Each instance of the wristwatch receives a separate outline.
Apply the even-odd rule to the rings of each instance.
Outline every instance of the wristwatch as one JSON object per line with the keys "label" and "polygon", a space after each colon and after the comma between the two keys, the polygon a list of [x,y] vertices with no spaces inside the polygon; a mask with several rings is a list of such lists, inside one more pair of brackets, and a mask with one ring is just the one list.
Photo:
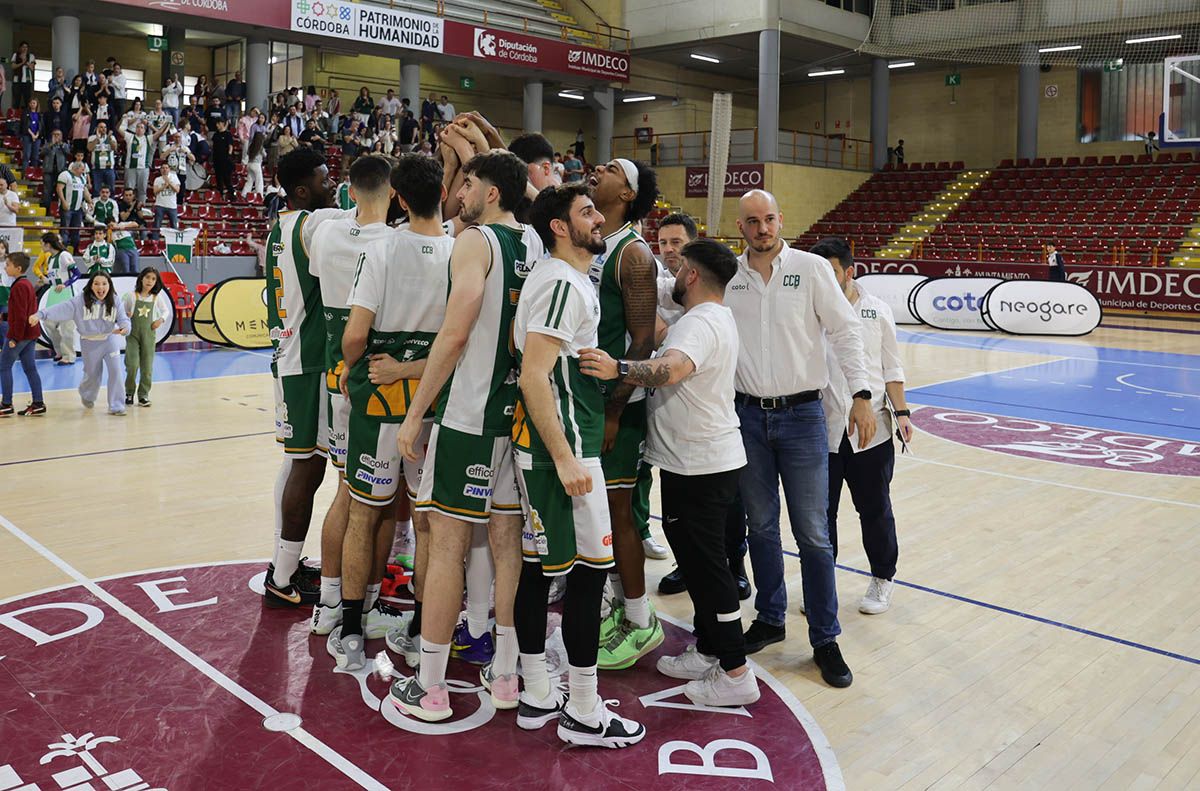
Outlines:
{"label": "wristwatch", "polygon": [[865,389],[857,392],[853,394],[853,399],[862,399],[868,401],[872,400],[872,394],[870,390]]}
{"label": "wristwatch", "polygon": [[908,409],[901,409],[899,410],[895,410],[894,413],[897,417],[910,417],[912,412]]}
{"label": "wristwatch", "polygon": [[625,360],[617,360],[618,374],[618,378],[624,378],[629,374],[630,368],[630,363]]}

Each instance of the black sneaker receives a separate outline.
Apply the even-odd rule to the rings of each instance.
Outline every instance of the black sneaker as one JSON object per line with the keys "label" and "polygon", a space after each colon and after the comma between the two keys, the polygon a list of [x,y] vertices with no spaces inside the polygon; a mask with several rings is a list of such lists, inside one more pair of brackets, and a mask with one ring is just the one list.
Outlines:
{"label": "black sneaker", "polygon": [[21,416],[41,416],[46,414],[47,409],[44,403],[38,402],[32,403],[24,409],[17,413]]}
{"label": "black sneaker", "polygon": [[772,626],[756,619],[744,634],[745,646],[745,653],[750,654],[756,653],[769,645],[784,641],[786,634],[785,626]]}
{"label": "black sneaker", "polygon": [[132,405],[134,401],[134,397],[131,395],[127,395],[125,398],[125,403],[128,407],[128,405]]}
{"label": "black sneaker", "polygon": [[658,586],[658,593],[666,595],[681,593],[687,591],[687,585],[681,569],[678,566],[662,578]]}
{"label": "black sneaker", "polygon": [[593,746],[614,749],[628,747],[642,740],[646,733],[645,727],[639,723],[619,716],[611,711],[604,700],[599,699],[592,713],[586,716],[576,712],[570,702],[564,705],[558,719],[557,736],[565,743],[583,746]]}
{"label": "black sneaker", "polygon": [[308,568],[302,562],[285,588],[278,588],[273,582],[273,576],[274,568],[273,564],[268,564],[266,577],[264,583],[264,597],[266,605],[274,607],[293,607],[316,604],[320,601],[319,570],[315,585],[309,580],[303,570]]}
{"label": "black sneaker", "polygon": [[8,404],[6,405],[0,405],[0,418],[9,417],[13,416],[15,413],[14,405]]}
{"label": "black sneaker", "polygon": [[823,680],[832,687],[839,688],[850,687],[853,677],[850,669],[844,660],[836,642],[831,642],[814,649],[814,661],[820,669]]}
{"label": "black sneaker", "polygon": [[299,582],[304,588],[314,587],[319,591],[321,575],[321,570],[319,566],[312,566],[305,563],[308,557],[302,557],[299,564],[296,572],[293,576],[292,582]]}
{"label": "black sneaker", "polygon": [[730,560],[729,565],[734,578],[737,589],[739,600],[743,601],[749,599],[752,594],[752,589],[745,571],[745,562],[743,557],[736,560]]}
{"label": "black sneaker", "polygon": [[147,407],[151,406],[151,402],[149,398],[139,397],[138,402],[139,406],[143,407]]}

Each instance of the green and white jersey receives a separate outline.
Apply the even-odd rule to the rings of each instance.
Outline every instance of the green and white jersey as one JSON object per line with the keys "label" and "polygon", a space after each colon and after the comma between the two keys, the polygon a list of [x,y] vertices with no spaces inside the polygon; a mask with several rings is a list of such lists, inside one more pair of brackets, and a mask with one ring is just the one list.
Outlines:
{"label": "green and white jersey", "polygon": [[369,380],[368,354],[387,354],[402,362],[427,358],[433,341],[444,320],[449,286],[449,262],[454,240],[447,236],[427,236],[407,230],[398,230],[369,245],[361,258],[349,302],[372,311],[375,315],[368,337],[366,352],[350,372],[349,389],[352,413],[386,422],[403,422],[420,379],[400,380],[389,385],[374,385]]}
{"label": "green and white jersey", "polygon": [[58,183],[64,185],[64,193],[68,209],[72,211],[82,210],[88,189],[84,176],[77,176],[69,170],[64,170],[58,177]]}
{"label": "green and white jersey", "polygon": [[119,221],[119,213],[116,201],[112,198],[105,200],[97,198],[93,204],[93,216],[97,225],[106,226],[110,223]]}
{"label": "green and white jersey", "polygon": [[160,112],[152,110],[145,114],[145,121],[152,129],[157,130],[165,126],[169,127],[172,126],[171,120],[171,116],[164,112]]}
{"label": "green and white jersey", "polygon": [[154,146],[150,137],[146,135],[136,135],[131,133],[126,136],[127,145],[126,158],[126,169],[148,169],[153,156]]}
{"label": "green and white jersey", "polygon": [[357,269],[367,246],[375,240],[384,238],[393,232],[385,223],[359,225],[355,216],[347,216],[325,222],[313,233],[309,270],[319,281],[325,328],[325,358],[326,386],[330,393],[338,393],[338,380],[343,370],[342,337],[350,314],[349,299]]}
{"label": "green and white jersey", "polygon": [[[598,295],[588,276],[560,259],[548,258],[538,263],[528,278],[517,311],[514,326],[514,338],[520,357],[530,333],[550,336],[562,341],[557,362],[550,375],[550,384],[559,419],[568,442],[579,459],[601,457],[604,431],[604,397],[597,378],[581,373],[579,355],[582,349],[597,346],[602,313]],[[518,463],[524,469],[554,467],[553,461],[519,397],[513,423],[513,437]]]}
{"label": "green and white jersey", "polygon": [[71,276],[69,270],[75,263],[73,255],[66,251],[62,251],[51,255],[47,263],[47,279],[51,285],[66,285]]}
{"label": "green and white jersey", "polygon": [[97,136],[92,136],[95,144],[91,151],[92,159],[92,166],[96,169],[111,169],[115,167],[116,156],[115,143],[114,139],[110,136],[101,137]]}
{"label": "green and white jersey", "polygon": [[86,248],[84,256],[89,265],[88,275],[101,271],[111,274],[115,257],[115,247],[106,241],[95,241]]}
{"label": "green and white jersey", "polygon": [[[620,279],[620,262],[622,253],[629,244],[640,241],[644,243],[644,238],[627,222],[621,228],[605,237],[606,251],[596,256],[589,270],[589,277],[598,293],[601,312],[598,347],[606,352],[616,360],[626,357],[630,340],[626,330],[626,321]],[[627,403],[639,401],[645,398],[645,388],[635,388]],[[601,386],[606,396],[617,382],[602,382]]]}
{"label": "green and white jersey", "polygon": [[282,212],[267,239],[265,269],[267,284],[267,308],[268,326],[273,345],[272,374],[277,377],[323,371],[324,365],[325,331],[319,282],[309,269],[309,252],[312,236],[321,223],[345,215],[338,209],[321,209],[311,212],[301,210]]}
{"label": "green and white jersey", "polygon": [[481,309],[459,361],[439,399],[437,413],[437,422],[457,431],[480,436],[508,436],[511,431],[517,391],[516,359],[512,336],[512,326],[523,284],[534,264],[542,255],[542,245],[532,227],[495,224],[467,229],[483,234],[490,251]]}
{"label": "green and white jersey", "polygon": [[343,210],[353,209],[357,206],[351,197],[349,188],[350,186],[348,182],[341,182],[336,190],[335,205],[339,208]]}

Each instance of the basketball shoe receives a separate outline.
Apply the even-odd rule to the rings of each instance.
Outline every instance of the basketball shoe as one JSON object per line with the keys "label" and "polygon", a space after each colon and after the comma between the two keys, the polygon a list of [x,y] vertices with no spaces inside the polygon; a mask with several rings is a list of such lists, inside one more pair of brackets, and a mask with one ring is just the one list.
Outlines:
{"label": "basketball shoe", "polygon": [[494,640],[490,630],[485,631],[483,635],[476,637],[471,635],[465,619],[459,623],[454,632],[451,644],[451,657],[476,665],[485,665],[491,661],[495,653]]}
{"label": "basketball shoe", "polygon": [[759,700],[760,692],[753,670],[747,666],[746,672],[736,678],[729,675],[718,664],[714,664],[703,677],[688,682],[684,689],[684,695],[695,704],[711,706],[738,706],[751,704]]}
{"label": "basketball shoe", "polygon": [[518,708],[518,679],[516,674],[494,675],[492,664],[490,661],[481,669],[479,674],[481,683],[490,693],[493,706],[498,710],[509,710]]}
{"label": "basketball shoe", "polygon": [[273,583],[274,564],[269,562],[264,583],[264,602],[267,606],[279,608],[294,607],[317,604],[320,598],[319,570],[315,576],[315,583],[310,568],[301,563],[297,570],[292,576],[288,585],[281,588]]}
{"label": "basketball shoe", "polygon": [[597,668],[603,670],[618,670],[627,668],[662,644],[665,638],[663,629],[652,606],[649,626],[642,628],[625,618],[616,631],[612,632],[607,642],[600,645],[597,660]]}
{"label": "basketball shoe", "polygon": [[323,605],[318,602],[313,609],[313,615],[310,630],[312,634],[321,635],[328,635],[342,622],[342,608],[340,603],[330,606]]}
{"label": "basketball shoe", "polygon": [[390,701],[396,708],[421,720],[432,722],[444,720],[453,715],[449,703],[449,695],[447,687],[443,684],[435,685],[427,690],[421,685],[418,678],[414,676],[400,679],[393,683],[389,692]]}
{"label": "basketball shoe", "polygon": [[407,621],[403,617],[404,613],[378,599],[370,611],[364,613],[363,623],[364,633],[367,639],[385,638],[388,632],[402,625],[407,625]]}
{"label": "basketball shoe", "polygon": [[338,631],[330,632],[326,645],[328,653],[334,658],[338,668],[344,670],[353,671],[362,669],[366,663],[363,635],[351,635],[343,638]]}
{"label": "basketball shoe", "polygon": [[566,701],[562,686],[557,679],[552,678],[550,693],[544,698],[538,699],[525,688],[520,692],[517,719],[518,727],[525,730],[537,730],[550,723],[558,720]]}
{"label": "basketball shoe", "polygon": [[603,747],[613,749],[631,746],[642,740],[646,733],[645,728],[639,723],[620,717],[609,710],[607,701],[598,698],[594,708],[589,714],[577,711],[569,699],[565,704],[559,717],[557,732],[560,739],[569,744]]}

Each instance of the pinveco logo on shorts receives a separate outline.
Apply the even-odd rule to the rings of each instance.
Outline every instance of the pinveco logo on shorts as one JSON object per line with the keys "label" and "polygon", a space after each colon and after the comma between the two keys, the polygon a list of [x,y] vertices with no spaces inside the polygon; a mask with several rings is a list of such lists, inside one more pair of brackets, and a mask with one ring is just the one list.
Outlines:
{"label": "pinveco logo on shorts", "polygon": [[989,291],[981,312],[984,322],[995,329],[1016,334],[1074,336],[1090,333],[1098,326],[1104,314],[1098,299],[1086,287],[1068,282],[1009,280],[1001,283]]}

